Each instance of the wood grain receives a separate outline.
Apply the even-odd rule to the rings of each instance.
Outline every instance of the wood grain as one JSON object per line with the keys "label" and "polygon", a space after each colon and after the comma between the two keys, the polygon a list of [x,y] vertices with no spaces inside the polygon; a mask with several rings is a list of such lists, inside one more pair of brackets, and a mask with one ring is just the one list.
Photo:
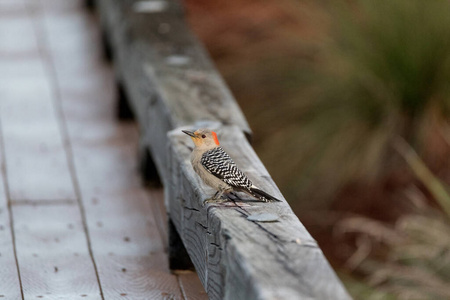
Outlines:
{"label": "wood grain", "polygon": [[[0,73],[0,118],[2,123],[4,144],[10,196],[12,200],[42,200],[74,199],[75,197],[60,130],[54,106],[54,97],[51,85],[46,71],[44,58],[39,53],[38,38],[35,33],[32,20],[22,1],[17,13],[20,17],[12,19],[2,17],[0,34],[2,35],[0,47]],[[14,47],[8,46],[8,37],[14,33]],[[8,52],[13,52],[14,56],[7,56]]]}
{"label": "wood grain", "polygon": [[191,271],[177,271],[176,273],[179,279],[180,284],[184,298],[191,300],[204,300],[209,299],[196,273]]}
{"label": "wood grain", "polygon": [[[130,126],[125,126],[123,131],[117,131],[116,135],[110,136],[106,135],[103,139],[97,137],[88,144],[89,136],[83,139],[84,143],[74,142],[74,158],[80,185],[81,194],[86,212],[86,218],[92,242],[92,247],[100,278],[105,298],[112,299],[119,297],[123,299],[156,299],[171,295],[175,297],[180,297],[180,290],[175,276],[169,272],[166,255],[158,227],[155,221],[149,197],[140,186],[140,181],[137,176],[135,159],[136,143],[136,129]],[[116,146],[111,148],[109,139],[115,140]],[[69,129],[76,120],[72,120],[69,124]],[[130,138],[135,138],[134,143]]]}
{"label": "wood grain", "polygon": [[[164,198],[163,189],[161,188],[156,189],[152,188],[153,189],[146,189],[152,199],[151,204],[153,213],[153,217],[156,225],[160,233],[162,241],[164,246],[167,247],[168,243],[168,221],[166,208],[164,205]],[[167,249],[164,250],[167,252]]]}
{"label": "wood grain", "polygon": [[[63,145],[52,102],[52,98],[48,83],[42,78],[46,76],[39,60],[29,60],[27,66],[23,66],[24,70],[16,70],[10,78],[1,78],[0,92],[3,96],[0,105],[0,116],[2,120],[6,157],[6,166],[8,174],[8,183],[10,187],[11,199],[16,200],[67,199],[74,199],[75,197]],[[0,70],[4,69],[5,62],[0,62]]]}
{"label": "wood grain", "polygon": [[12,208],[14,219],[14,229],[16,240],[17,253],[22,281],[23,290],[25,298],[36,299],[34,298],[59,299],[63,296],[72,299],[84,297],[88,299],[101,299],[98,285],[93,264],[89,254],[88,247],[78,207],[71,205],[47,206],[16,206]]}
{"label": "wood grain", "polygon": [[[21,288],[18,271],[16,263],[12,233],[10,224],[11,224],[9,213],[7,197],[4,182],[6,181],[4,176],[3,167],[0,173],[0,266],[1,264],[0,273],[0,298],[11,299],[22,299]],[[0,140],[0,165],[3,166],[3,156],[1,144],[1,138]]]}

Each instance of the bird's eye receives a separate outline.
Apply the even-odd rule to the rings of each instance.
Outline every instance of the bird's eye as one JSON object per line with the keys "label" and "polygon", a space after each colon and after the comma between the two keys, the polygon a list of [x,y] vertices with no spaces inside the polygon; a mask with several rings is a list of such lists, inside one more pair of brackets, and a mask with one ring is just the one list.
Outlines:
{"label": "bird's eye", "polygon": [[203,133],[202,138],[206,138],[206,134],[205,136]]}

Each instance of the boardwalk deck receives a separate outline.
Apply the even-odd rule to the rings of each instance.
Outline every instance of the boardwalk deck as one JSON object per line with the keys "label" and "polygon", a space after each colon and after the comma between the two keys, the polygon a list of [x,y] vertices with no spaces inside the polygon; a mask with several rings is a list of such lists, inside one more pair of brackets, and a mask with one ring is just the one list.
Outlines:
{"label": "boardwalk deck", "polygon": [[100,48],[100,35],[95,17],[84,10],[82,1],[38,0],[0,0],[0,153],[0,265],[0,299],[14,299],[207,299],[196,273],[186,271],[173,273],[169,270],[166,249],[166,222],[161,189],[143,189],[136,169],[137,129],[133,123],[119,123],[115,120],[114,101],[114,75],[109,65],[102,60]]}

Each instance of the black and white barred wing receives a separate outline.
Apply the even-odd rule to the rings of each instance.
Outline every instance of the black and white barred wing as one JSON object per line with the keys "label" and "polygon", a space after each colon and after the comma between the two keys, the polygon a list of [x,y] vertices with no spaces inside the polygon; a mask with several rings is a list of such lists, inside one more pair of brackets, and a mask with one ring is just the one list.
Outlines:
{"label": "black and white barred wing", "polygon": [[246,189],[250,189],[252,183],[246,176],[243,172],[239,170],[234,162],[231,158],[221,147],[218,147],[207,151],[204,153],[201,159],[201,163],[210,173],[219,178],[229,185],[233,187]]}

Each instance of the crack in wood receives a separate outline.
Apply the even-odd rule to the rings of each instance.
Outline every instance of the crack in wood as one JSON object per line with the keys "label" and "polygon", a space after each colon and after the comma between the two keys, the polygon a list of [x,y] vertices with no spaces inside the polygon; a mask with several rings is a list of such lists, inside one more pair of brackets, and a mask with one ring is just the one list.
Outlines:
{"label": "crack in wood", "polygon": [[205,230],[209,229],[208,228],[208,226],[206,226],[197,221],[196,220],[195,224],[200,226],[201,227]]}
{"label": "crack in wood", "polygon": [[220,250],[224,250],[223,249],[219,244],[211,242],[210,245],[212,245],[216,247]]}
{"label": "crack in wood", "polygon": [[195,208],[184,206],[184,209],[192,211],[200,212],[200,210]]}

